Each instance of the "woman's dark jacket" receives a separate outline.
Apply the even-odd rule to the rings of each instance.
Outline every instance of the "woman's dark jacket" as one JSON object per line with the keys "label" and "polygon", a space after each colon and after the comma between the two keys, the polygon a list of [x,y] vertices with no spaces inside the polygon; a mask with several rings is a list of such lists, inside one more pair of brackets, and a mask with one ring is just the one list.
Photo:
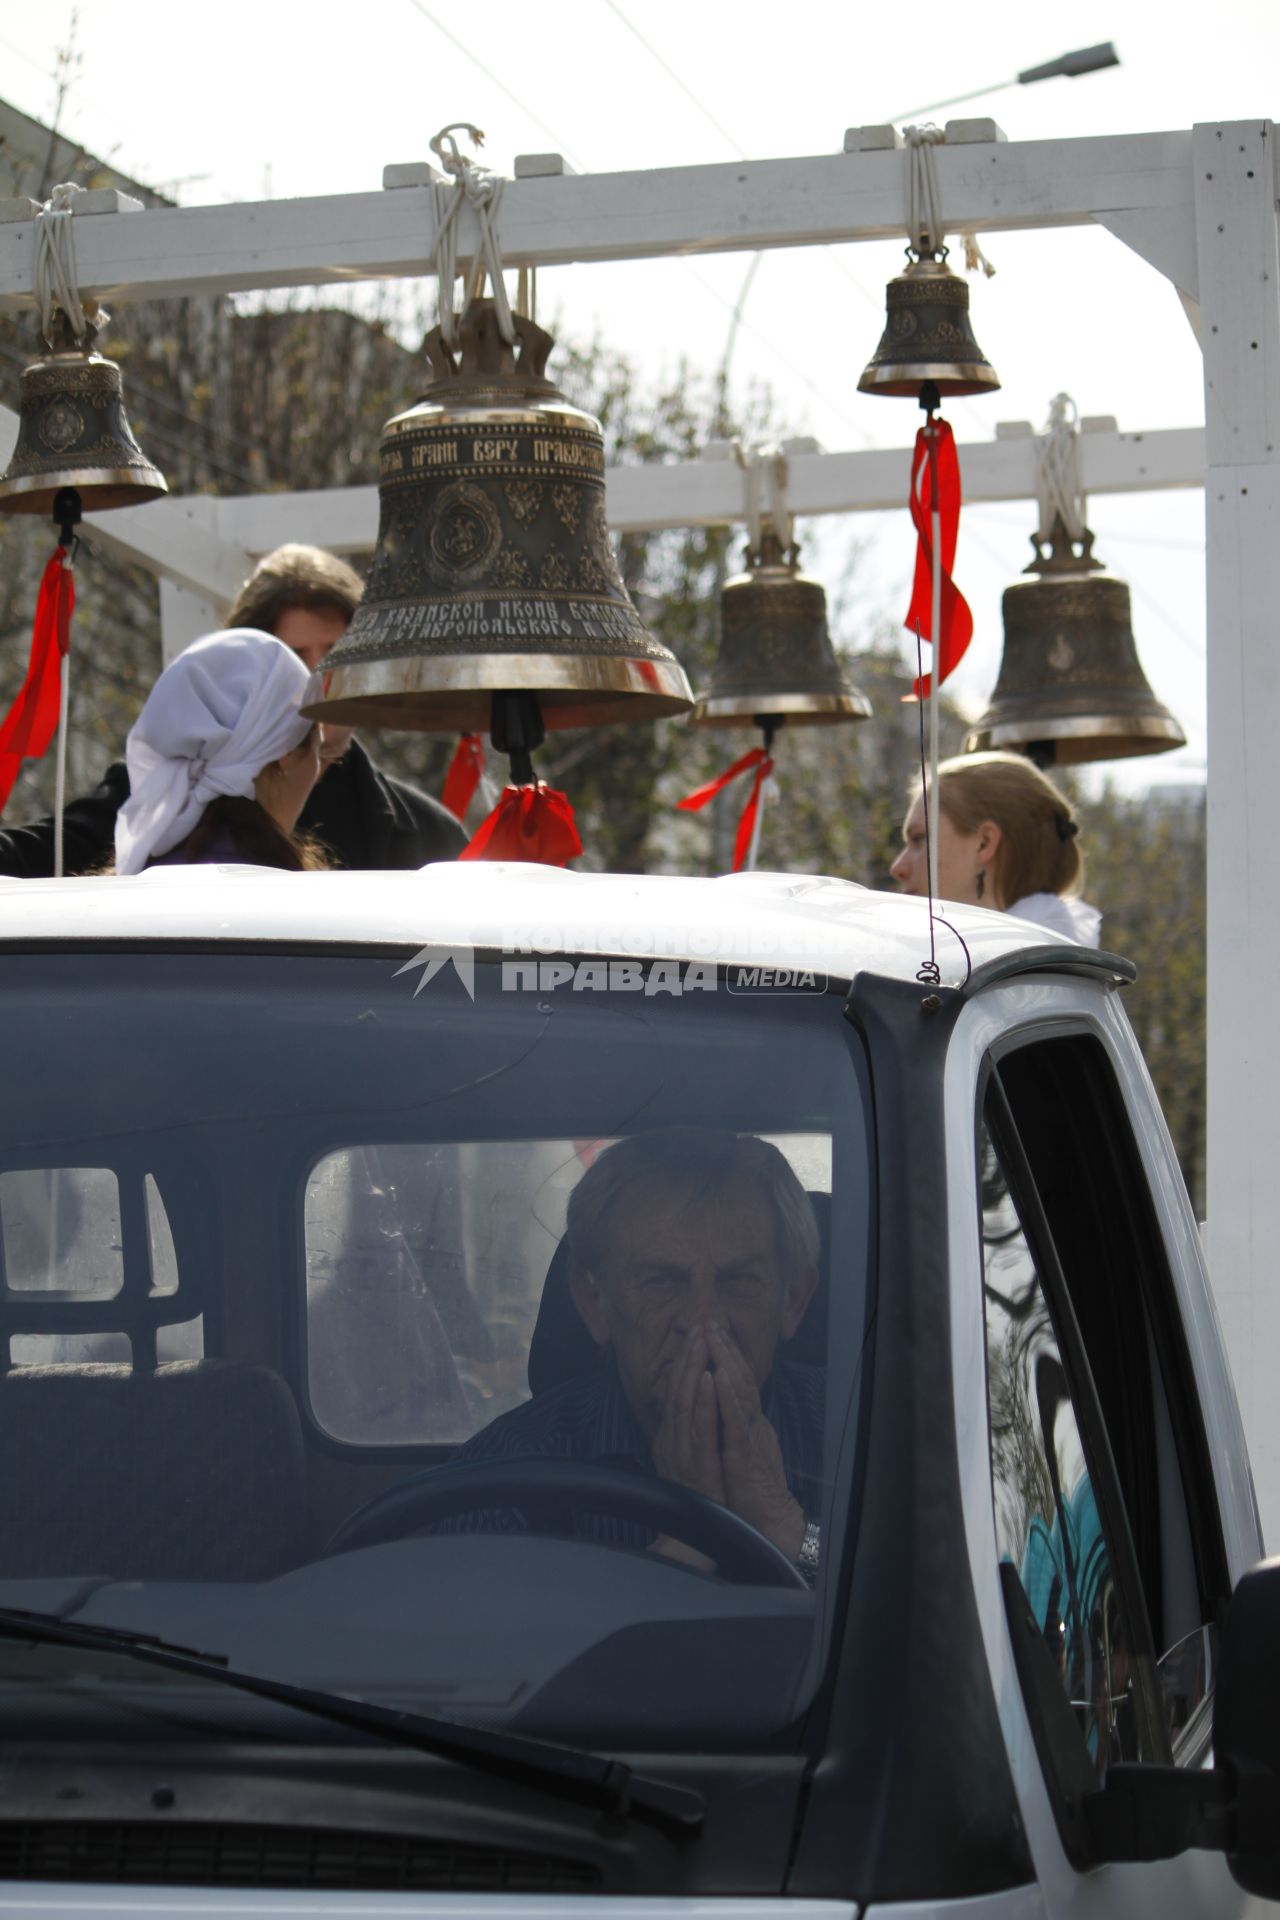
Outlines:
{"label": "woman's dark jacket", "polygon": [[[433,798],[379,770],[357,739],[353,739],[344,755],[323,773],[302,811],[298,831],[320,840],[337,866],[353,869],[414,869],[430,862],[457,858],[468,837],[452,814]],[[94,792],[69,802],[64,811],[64,871],[70,876],[99,867],[113,850],[115,817],[130,793],[127,769],[123,762],[112,764]],[[48,817],[28,825],[0,828],[0,875],[30,878],[50,877],[54,870],[54,821]]]}

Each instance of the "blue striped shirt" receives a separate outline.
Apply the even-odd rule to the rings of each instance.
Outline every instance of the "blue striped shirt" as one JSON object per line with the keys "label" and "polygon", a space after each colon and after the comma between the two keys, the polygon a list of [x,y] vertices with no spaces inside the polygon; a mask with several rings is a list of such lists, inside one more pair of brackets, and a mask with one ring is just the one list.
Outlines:
{"label": "blue striped shirt", "polygon": [[[459,1449],[456,1460],[544,1457],[614,1464],[653,1474],[651,1448],[626,1398],[613,1356],[606,1352],[598,1363],[579,1376],[536,1397],[495,1420]],[[822,1445],[826,1373],[820,1369],[778,1359],[761,1397],[762,1410],[778,1437],[788,1487],[808,1516],[817,1518],[822,1512]],[[578,1524],[580,1534],[611,1544],[645,1547],[653,1536],[642,1527],[607,1517],[584,1514]],[[459,1524],[466,1530],[522,1528],[522,1516],[510,1510],[469,1517]]]}

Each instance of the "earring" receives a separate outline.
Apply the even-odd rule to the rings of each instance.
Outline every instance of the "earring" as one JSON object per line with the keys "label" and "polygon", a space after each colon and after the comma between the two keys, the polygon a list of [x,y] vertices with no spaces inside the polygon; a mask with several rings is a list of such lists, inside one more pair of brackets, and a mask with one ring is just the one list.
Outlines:
{"label": "earring", "polygon": [[977,870],[975,886],[976,894],[979,901],[983,900],[985,889],[985,870],[981,867]]}

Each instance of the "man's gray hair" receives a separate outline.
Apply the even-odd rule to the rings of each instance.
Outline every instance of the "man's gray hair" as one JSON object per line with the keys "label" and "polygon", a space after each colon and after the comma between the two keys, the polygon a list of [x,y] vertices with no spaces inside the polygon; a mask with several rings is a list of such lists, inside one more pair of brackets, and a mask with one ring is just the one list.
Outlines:
{"label": "man's gray hair", "polygon": [[661,1179],[680,1192],[716,1193],[732,1180],[743,1179],[762,1189],[772,1204],[776,1226],[776,1251],[783,1273],[788,1276],[818,1267],[821,1255],[821,1237],[811,1201],[785,1156],[773,1145],[755,1135],[692,1127],[664,1129],[628,1137],[604,1151],[577,1184],[568,1201],[566,1237],[576,1267],[599,1275],[605,1258],[613,1208],[623,1193],[634,1186]]}

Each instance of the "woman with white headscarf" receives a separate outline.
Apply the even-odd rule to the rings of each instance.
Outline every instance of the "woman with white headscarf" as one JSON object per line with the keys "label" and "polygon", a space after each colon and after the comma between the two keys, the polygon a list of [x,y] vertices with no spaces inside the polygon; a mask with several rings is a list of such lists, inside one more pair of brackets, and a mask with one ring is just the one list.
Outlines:
{"label": "woman with white headscarf", "polygon": [[241,628],[217,633],[195,643],[169,665],[155,684],[125,745],[131,795],[116,818],[115,871],[126,876],[157,864],[248,863],[298,870],[327,864],[318,848],[294,835],[299,816],[319,773],[320,728],[299,714],[311,678],[303,664],[283,642],[257,630]]}

